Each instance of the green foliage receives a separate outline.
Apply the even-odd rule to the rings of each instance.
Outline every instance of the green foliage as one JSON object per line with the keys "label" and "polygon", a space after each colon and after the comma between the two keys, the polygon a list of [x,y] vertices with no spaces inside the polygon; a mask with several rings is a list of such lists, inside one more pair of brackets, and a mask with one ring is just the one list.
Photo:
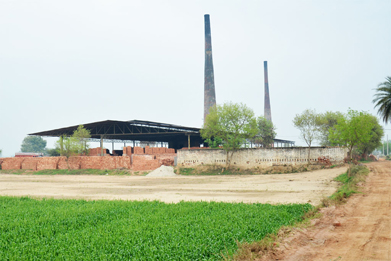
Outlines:
{"label": "green foliage", "polygon": [[74,137],[70,136],[72,137],[61,136],[55,145],[57,150],[59,151],[61,156],[65,156],[65,157],[69,158],[69,157],[77,154],[77,141]]}
{"label": "green foliage", "polygon": [[46,149],[46,154],[50,156],[60,156],[60,153],[58,149],[54,148],[50,149]]}
{"label": "green foliage", "polygon": [[0,148],[0,157],[2,154],[2,150]]}
{"label": "green foliage", "polygon": [[307,109],[300,114],[296,114],[295,119],[294,117],[293,122],[294,126],[300,130],[300,135],[303,140],[307,143],[308,147],[308,152],[307,161],[309,165],[310,163],[310,152],[312,143],[320,137],[320,117],[316,112],[316,111],[311,109]]}
{"label": "green foliage", "polygon": [[75,155],[88,154],[88,147],[87,140],[91,137],[90,132],[89,130],[85,129],[83,125],[79,125],[77,130],[74,131],[73,135],[69,137],[65,136],[61,136],[59,140],[56,143],[56,150],[61,154],[59,155],[67,157],[67,159],[71,156]]}
{"label": "green foliage", "polygon": [[43,153],[45,152],[45,148],[47,143],[42,137],[38,136],[28,136],[24,138],[24,139],[21,146],[21,152],[28,152]]}
{"label": "green foliage", "polygon": [[204,141],[208,144],[208,146],[211,148],[216,149],[220,148],[221,145],[222,147],[223,142],[221,138],[217,137],[213,138],[209,138]]}
{"label": "green foliage", "polygon": [[265,148],[270,148],[274,143],[274,139],[276,136],[276,129],[272,122],[261,116],[262,117],[258,117],[257,121],[258,133],[257,135],[253,140],[254,143],[261,146]]}
{"label": "green foliage", "polygon": [[358,165],[356,166],[351,167],[350,172],[350,176],[347,172],[335,178],[334,180],[342,183],[342,186],[339,187],[336,193],[335,193],[329,198],[332,200],[338,201],[342,201],[346,198],[350,197],[353,193],[358,193],[358,189],[357,184],[362,181],[363,181],[365,176],[369,173],[369,169],[366,166],[362,165],[363,166]]}
{"label": "green foliage", "polygon": [[85,129],[83,125],[79,125],[77,129],[78,130],[75,130],[72,136],[75,140],[75,149],[77,153],[83,155],[81,154],[87,155],[88,153],[89,145],[87,144],[87,140],[91,137],[90,130]]}
{"label": "green foliage", "polygon": [[371,153],[378,147],[382,145],[381,140],[384,134],[384,132],[383,128],[379,123],[378,118],[372,115],[368,115],[371,119],[372,123],[372,128],[370,134],[371,135],[370,139],[366,142],[359,143],[357,146],[357,150],[359,154],[365,154],[367,155]]}
{"label": "green foliage", "polygon": [[337,145],[344,146],[348,148],[349,154],[352,161],[352,154],[354,147],[363,144],[368,143],[371,139],[372,136],[371,133],[374,126],[373,120],[373,116],[365,112],[360,112],[353,110],[349,109],[347,115],[338,119],[338,122],[333,129],[330,129],[329,139],[332,144]]}
{"label": "green foliage", "polygon": [[300,114],[296,114],[295,119],[294,117],[293,122],[294,126],[300,130],[300,134],[302,139],[306,142],[309,147],[311,147],[311,145],[315,140],[319,138],[320,132],[319,124],[320,122],[320,118],[316,111],[311,109],[307,109]]}
{"label": "green foliage", "polygon": [[377,88],[375,89],[377,93],[374,96],[374,98],[372,102],[375,104],[375,108],[378,107],[378,114],[382,116],[383,121],[386,123],[391,120],[391,77],[387,76],[389,77],[386,77],[386,81],[379,84]]}
{"label": "green foliage", "polygon": [[231,255],[237,248],[237,242],[248,242],[260,240],[269,234],[276,233],[281,226],[291,225],[300,220],[304,213],[314,208],[309,204],[297,204],[281,205],[207,202],[182,202],[175,204],[167,204],[156,201],[106,201],[60,200],[49,199],[39,200],[25,198],[0,197],[0,231],[0,256],[5,260],[18,260],[22,258],[28,260],[189,260],[221,260],[222,254]]}
{"label": "green foliage", "polygon": [[333,128],[337,123],[340,118],[344,117],[344,113],[338,112],[326,111],[325,113],[319,114],[319,119],[318,123],[319,129],[319,139],[321,146],[332,146],[331,142],[329,140],[329,135],[330,131],[329,130]]}
{"label": "green foliage", "polygon": [[227,153],[227,165],[230,161],[228,156],[228,152],[231,152],[231,158],[234,151],[240,148],[245,141],[254,137],[258,133],[256,119],[252,110],[243,104],[236,104],[231,102],[211,108],[205,120],[204,126],[201,130],[201,135],[205,140],[212,139],[221,139],[223,148]]}

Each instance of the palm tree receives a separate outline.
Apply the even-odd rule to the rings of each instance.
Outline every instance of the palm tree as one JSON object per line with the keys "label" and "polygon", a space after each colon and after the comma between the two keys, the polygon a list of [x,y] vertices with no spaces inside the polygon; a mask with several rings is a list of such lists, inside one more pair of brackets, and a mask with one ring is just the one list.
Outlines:
{"label": "palm tree", "polygon": [[380,83],[376,89],[377,93],[373,96],[375,97],[372,102],[375,103],[375,108],[378,107],[378,112],[382,117],[383,121],[386,123],[391,120],[391,77],[387,76],[385,82]]}

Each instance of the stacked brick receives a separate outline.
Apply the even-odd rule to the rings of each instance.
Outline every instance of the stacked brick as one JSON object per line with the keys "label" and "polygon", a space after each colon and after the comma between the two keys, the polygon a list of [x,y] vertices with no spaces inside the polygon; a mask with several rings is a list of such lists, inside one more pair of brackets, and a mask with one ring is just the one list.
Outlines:
{"label": "stacked brick", "polygon": [[133,149],[133,153],[136,154],[144,154],[144,148],[140,147],[134,147]]}
{"label": "stacked brick", "polygon": [[37,163],[39,159],[40,158],[35,158],[31,157],[33,158],[24,158],[24,160],[23,160],[21,165],[21,169],[27,170],[29,170],[27,169],[36,171],[37,169]]}
{"label": "stacked brick", "polygon": [[148,146],[146,146],[144,150],[145,154],[151,155],[152,153],[153,155],[153,148],[151,148]]}
{"label": "stacked brick", "polygon": [[132,169],[136,171],[143,170],[153,170],[161,166],[161,165],[158,159],[156,159],[156,156],[152,155],[138,155],[134,154],[136,155],[132,155]]}
{"label": "stacked brick", "polygon": [[176,156],[176,154],[159,154],[161,155],[156,155],[156,157],[159,161],[160,165],[170,166],[174,166],[174,159]]}
{"label": "stacked brick", "polygon": [[21,169],[22,161],[23,163],[24,158],[3,158],[2,169],[7,170],[17,169]]}
{"label": "stacked brick", "polygon": [[38,158],[37,165],[37,170],[52,169],[57,169],[58,167],[59,162],[61,158],[62,157],[45,157],[41,158]]}
{"label": "stacked brick", "polygon": [[[101,148],[99,147],[95,148],[90,148],[89,151],[89,156],[101,156]],[[103,149],[103,156],[110,155],[109,150],[107,149]]]}
{"label": "stacked brick", "polygon": [[[117,169],[119,168],[132,169],[136,171],[143,170],[153,170],[163,165],[170,166],[174,166],[174,159],[176,155],[175,150],[162,147],[155,147],[151,148],[147,146],[145,149],[140,147],[123,147],[123,156],[114,156],[110,157],[104,156],[100,156],[100,147],[91,149],[89,156],[80,156],[70,157],[67,162],[66,157],[49,157],[27,158],[1,158],[2,162],[1,165],[3,170],[20,169],[42,170],[45,169],[68,169],[68,164],[70,169]],[[109,151],[104,149],[104,154],[109,156]]]}
{"label": "stacked brick", "polygon": [[128,146],[129,147],[124,147],[123,150],[123,156],[131,156],[133,152],[133,151],[132,147]]}

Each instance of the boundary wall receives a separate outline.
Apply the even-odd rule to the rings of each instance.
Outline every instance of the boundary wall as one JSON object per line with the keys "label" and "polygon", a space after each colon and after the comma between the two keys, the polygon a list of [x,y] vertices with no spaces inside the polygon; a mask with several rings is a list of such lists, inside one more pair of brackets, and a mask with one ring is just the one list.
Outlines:
{"label": "boundary wall", "polygon": [[[232,167],[245,168],[249,169],[254,168],[264,168],[273,166],[290,165],[308,165],[308,148],[304,147],[287,147],[285,148],[275,148],[267,149],[257,148],[241,149],[234,152],[230,164]],[[226,152],[221,149],[183,149],[178,151],[177,166],[181,167],[189,167],[205,165],[209,165],[226,166]],[[339,147],[311,147],[310,156],[310,164],[322,164],[326,158],[331,164],[339,164],[344,162],[344,159],[347,155],[347,149]]]}

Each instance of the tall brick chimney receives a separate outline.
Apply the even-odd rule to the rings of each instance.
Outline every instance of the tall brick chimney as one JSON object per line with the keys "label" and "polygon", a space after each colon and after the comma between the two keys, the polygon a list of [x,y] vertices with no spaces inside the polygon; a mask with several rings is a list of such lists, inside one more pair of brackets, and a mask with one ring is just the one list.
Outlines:
{"label": "tall brick chimney", "polygon": [[204,85],[204,123],[206,118],[209,113],[210,108],[216,105],[216,97],[215,92],[214,75],[212,55],[211,33],[210,24],[210,19],[208,14],[204,15],[205,27],[205,62]]}
{"label": "tall brick chimney", "polygon": [[265,91],[264,98],[264,116],[267,120],[272,121],[271,112],[270,100],[269,91],[268,76],[267,61],[264,61],[264,87],[265,85],[264,90]]}

